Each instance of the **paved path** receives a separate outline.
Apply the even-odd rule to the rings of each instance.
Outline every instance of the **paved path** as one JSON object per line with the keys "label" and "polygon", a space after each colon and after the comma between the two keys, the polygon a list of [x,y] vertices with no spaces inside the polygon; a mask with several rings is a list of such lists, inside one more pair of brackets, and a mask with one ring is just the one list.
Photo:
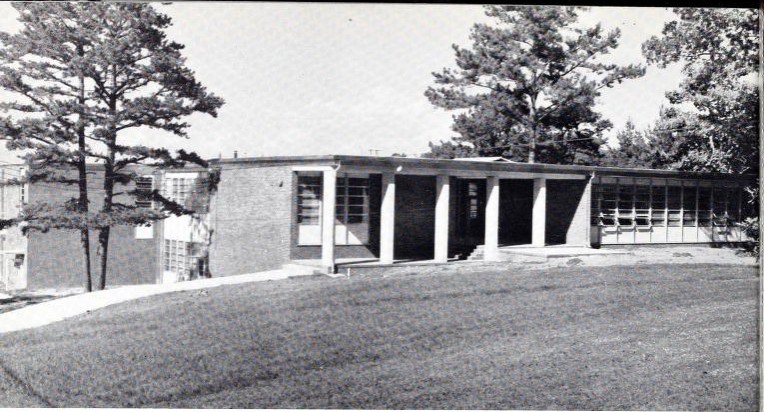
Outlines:
{"label": "paved path", "polygon": [[202,289],[225,285],[272,280],[284,279],[289,277],[312,274],[304,270],[291,269],[287,270],[275,270],[242,275],[204,279],[168,284],[161,284],[126,286],[89,293],[84,293],[48,301],[0,314],[0,334],[43,326],[111,305],[148,296],[172,292]]}

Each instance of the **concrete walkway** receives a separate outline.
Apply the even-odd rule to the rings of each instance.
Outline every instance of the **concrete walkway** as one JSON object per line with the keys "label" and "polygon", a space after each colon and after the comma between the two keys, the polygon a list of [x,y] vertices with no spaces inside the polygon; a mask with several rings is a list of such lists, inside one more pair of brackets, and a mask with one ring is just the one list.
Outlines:
{"label": "concrete walkway", "polygon": [[302,271],[295,269],[281,269],[242,275],[204,279],[168,284],[160,284],[125,286],[89,293],[84,293],[43,302],[0,314],[0,334],[39,327],[60,321],[111,305],[148,296],[173,292],[203,289],[226,285],[282,279],[297,276],[312,275],[312,272]]}

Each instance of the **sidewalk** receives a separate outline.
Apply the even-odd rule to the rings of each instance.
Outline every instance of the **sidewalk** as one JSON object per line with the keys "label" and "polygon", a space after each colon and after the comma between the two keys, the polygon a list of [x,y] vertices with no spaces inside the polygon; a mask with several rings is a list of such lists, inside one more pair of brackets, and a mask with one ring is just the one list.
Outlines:
{"label": "sidewalk", "polygon": [[204,279],[168,284],[159,284],[126,286],[89,293],[84,293],[43,302],[0,314],[0,334],[43,326],[70,318],[94,310],[119,303],[144,297],[165,293],[203,289],[226,285],[273,280],[285,279],[293,276],[301,276],[312,274],[304,271],[279,269],[275,270],[242,275]]}

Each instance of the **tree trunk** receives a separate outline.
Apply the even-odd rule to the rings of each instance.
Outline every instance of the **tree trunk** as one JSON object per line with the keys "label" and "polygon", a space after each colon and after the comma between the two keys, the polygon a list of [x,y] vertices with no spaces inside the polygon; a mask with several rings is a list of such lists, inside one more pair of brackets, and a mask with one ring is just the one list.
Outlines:
{"label": "tree trunk", "polygon": [[[84,110],[81,106],[79,110],[78,127],[77,129],[79,157],[77,162],[78,170],[78,180],[79,190],[78,209],[81,214],[87,215],[88,211],[88,199],[86,161],[86,150],[85,129]],[[88,293],[92,291],[92,276],[90,256],[90,245],[89,228],[83,226],[80,230],[81,243],[83,250],[83,267],[86,277],[85,289]],[[85,87],[84,76],[81,69],[79,75],[79,93],[78,100],[81,105],[85,105]],[[84,56],[84,50],[82,46],[78,45],[77,49],[79,56]]]}
{"label": "tree trunk", "polygon": [[[112,212],[114,176],[114,144],[112,138],[108,145],[109,155],[105,163],[104,172],[104,203],[102,209],[103,215],[108,215]],[[101,226],[99,229],[99,235],[100,265],[99,290],[104,290],[106,286],[109,234],[110,236],[110,226]]]}
{"label": "tree trunk", "polygon": [[531,94],[530,99],[529,114],[529,118],[531,125],[531,138],[529,144],[528,163],[535,163],[537,133],[536,114],[536,110],[535,106],[536,100],[536,96]]}
{"label": "tree trunk", "polygon": [[86,281],[85,288],[86,292],[92,292],[93,288],[92,283],[92,278],[90,260],[90,246],[89,229],[84,228],[80,230],[81,234],[81,243],[83,248],[83,252],[84,270],[86,274]]}
{"label": "tree trunk", "polygon": [[106,286],[106,280],[108,257],[108,247],[110,232],[110,227],[106,226],[99,229],[99,249],[101,252],[99,257],[100,259],[100,269],[99,284],[98,286],[99,290],[104,290]]}
{"label": "tree trunk", "polygon": [[[112,212],[113,200],[114,178],[114,173],[116,142],[116,124],[115,120],[117,104],[116,96],[113,94],[116,90],[116,67],[112,66],[112,75],[111,79],[112,95],[110,96],[109,107],[110,120],[109,135],[105,142],[107,154],[104,164],[104,202],[101,210],[105,216],[109,216]],[[99,289],[102,290],[106,288],[106,283],[108,256],[108,246],[110,231],[110,226],[100,226],[99,229],[100,269]]]}

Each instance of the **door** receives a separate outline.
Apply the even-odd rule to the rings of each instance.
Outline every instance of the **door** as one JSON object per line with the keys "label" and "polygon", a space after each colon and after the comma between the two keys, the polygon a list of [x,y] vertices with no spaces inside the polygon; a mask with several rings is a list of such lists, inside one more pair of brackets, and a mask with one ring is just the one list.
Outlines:
{"label": "door", "polygon": [[484,243],[486,189],[485,180],[471,179],[460,181],[459,211],[459,230],[462,243],[469,245],[478,245]]}
{"label": "door", "polygon": [[25,254],[21,253],[3,253],[3,270],[2,277],[0,277],[0,291],[3,287],[7,291],[26,289],[26,270]]}

